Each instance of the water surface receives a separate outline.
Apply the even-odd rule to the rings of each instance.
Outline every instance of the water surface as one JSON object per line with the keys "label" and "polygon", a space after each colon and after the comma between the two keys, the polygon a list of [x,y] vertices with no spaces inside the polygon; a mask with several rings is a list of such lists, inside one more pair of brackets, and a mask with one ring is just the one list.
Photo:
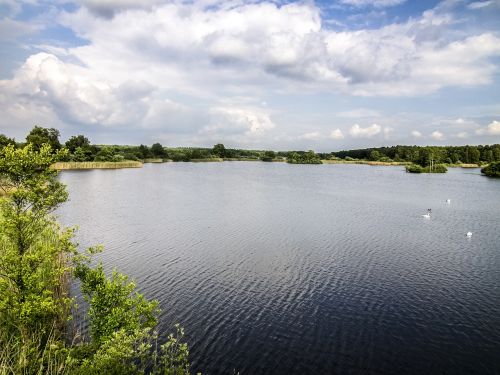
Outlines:
{"label": "water surface", "polygon": [[[161,327],[165,332],[178,321],[186,328],[194,370],[209,374],[303,374],[430,374],[500,374],[500,181],[480,176],[479,169],[452,169],[445,175],[407,174],[399,167],[352,165],[291,165],[279,163],[226,162],[147,164],[141,169],[66,171],[60,175],[70,190],[70,200],[58,213],[66,225],[78,224],[80,246],[103,244],[106,250],[101,257],[108,270],[113,267],[132,276],[147,297],[159,299],[162,310]],[[431,220],[421,217],[431,207]],[[468,231],[474,232],[472,238],[465,238]]]}

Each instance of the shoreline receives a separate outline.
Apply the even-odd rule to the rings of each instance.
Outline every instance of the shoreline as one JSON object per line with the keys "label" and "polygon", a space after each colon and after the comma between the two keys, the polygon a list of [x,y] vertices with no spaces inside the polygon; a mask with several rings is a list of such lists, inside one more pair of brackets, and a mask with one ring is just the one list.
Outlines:
{"label": "shoreline", "polygon": [[[58,170],[80,170],[103,169],[142,168],[144,164],[149,163],[159,164],[164,163],[170,163],[174,161],[170,160],[151,159],[147,159],[141,162],[137,161],[105,162],[58,162],[52,165],[52,168]],[[388,162],[361,160],[321,160],[322,164],[352,164],[376,166],[404,166],[411,165],[414,163],[408,162]],[[197,163],[235,161],[243,161],[262,162],[266,163],[273,162],[286,163],[286,160],[280,159],[276,159],[269,161],[263,161],[259,159],[227,158],[210,158],[206,159],[193,159],[186,162]],[[480,168],[479,164],[451,164],[446,166],[450,168]]]}

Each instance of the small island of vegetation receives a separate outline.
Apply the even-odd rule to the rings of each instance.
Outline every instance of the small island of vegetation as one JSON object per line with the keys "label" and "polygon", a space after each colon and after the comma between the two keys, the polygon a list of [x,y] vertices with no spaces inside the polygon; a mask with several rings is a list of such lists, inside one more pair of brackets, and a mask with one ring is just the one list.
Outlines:
{"label": "small island of vegetation", "polygon": [[481,169],[481,172],[487,176],[490,177],[500,177],[500,162],[494,162]]}

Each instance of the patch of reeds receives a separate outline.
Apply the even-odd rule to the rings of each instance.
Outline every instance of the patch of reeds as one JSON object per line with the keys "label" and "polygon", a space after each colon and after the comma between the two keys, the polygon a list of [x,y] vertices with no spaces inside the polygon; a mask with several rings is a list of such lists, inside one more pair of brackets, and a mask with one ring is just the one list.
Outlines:
{"label": "patch of reeds", "polygon": [[98,162],[94,161],[92,162],[58,162],[53,164],[52,167],[57,170],[68,170],[91,169],[109,169],[132,168],[141,168],[143,165],[143,163],[136,161],[107,162]]}

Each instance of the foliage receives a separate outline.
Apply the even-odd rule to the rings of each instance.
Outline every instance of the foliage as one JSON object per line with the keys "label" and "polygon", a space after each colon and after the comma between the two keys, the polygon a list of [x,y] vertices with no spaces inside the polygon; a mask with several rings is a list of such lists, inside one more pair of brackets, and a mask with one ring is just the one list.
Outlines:
{"label": "foliage", "polygon": [[265,151],[263,155],[259,158],[263,161],[269,162],[276,158],[276,153],[273,151]]}
{"label": "foliage", "polygon": [[[154,331],[159,313],[157,302],[148,300],[135,290],[135,284],[124,275],[115,271],[108,277],[100,264],[92,268],[92,256],[101,248],[90,248],[86,254],[78,253],[72,241],[73,230],[60,228],[51,212],[67,199],[66,187],[56,179],[57,173],[50,165],[68,153],[66,149],[53,153],[50,146],[44,143],[37,152],[31,143],[17,150],[12,144],[0,150],[0,181],[8,195],[0,201],[0,325],[0,374],[142,374],[146,372],[154,374],[189,374],[188,349],[183,340],[183,330],[177,326],[177,336],[170,335],[164,345],[158,345],[158,334]],[[91,337],[78,340],[68,335],[68,322],[78,310],[68,294],[72,275],[80,281],[82,293],[89,306],[87,316]]]}
{"label": "foliage", "polygon": [[432,164],[466,164],[486,162],[500,161],[500,144],[495,145],[463,146],[400,146],[384,147],[342,151],[338,152],[333,152],[329,155],[347,160],[351,160],[355,159],[384,161],[383,157],[400,162],[411,162],[426,167]]}
{"label": "foliage", "polygon": [[152,145],[151,150],[151,154],[156,158],[162,158],[166,156],[166,155],[165,151],[163,147],[160,143],[156,143]]}
{"label": "foliage", "polygon": [[320,157],[311,150],[307,152],[292,152],[288,154],[287,159],[287,163],[294,164],[322,164]]}
{"label": "foliage", "polygon": [[88,149],[90,146],[90,141],[85,136],[81,135],[76,135],[78,136],[72,136],[69,140],[65,142],[65,147],[71,152],[69,153],[74,153],[78,147],[79,148],[83,150]]}
{"label": "foliage", "polygon": [[423,171],[423,167],[417,164],[411,164],[413,165],[406,166],[406,171],[409,173],[422,173]]}
{"label": "foliage", "polygon": [[500,162],[494,162],[481,169],[481,172],[487,176],[492,177],[500,177]]}
{"label": "foliage", "polygon": [[411,164],[413,165],[406,166],[406,171],[410,173],[446,173],[447,169],[446,165],[442,164],[433,165],[431,169],[431,166],[423,167],[417,164]]}
{"label": "foliage", "polygon": [[9,138],[3,134],[0,134],[0,148],[2,148],[8,145],[14,145],[15,147],[16,143],[15,140],[11,138]]}
{"label": "foliage", "polygon": [[43,357],[38,349],[46,347],[47,343],[61,340],[61,332],[64,328],[71,301],[68,295],[68,275],[70,271],[66,259],[76,250],[71,242],[72,230],[60,230],[55,220],[49,213],[68,198],[65,188],[56,178],[57,172],[51,169],[50,165],[62,155],[63,151],[53,154],[48,144],[43,144],[38,152],[33,150],[33,144],[28,144],[25,148],[17,149],[10,145],[0,150],[0,176],[2,188],[10,194],[0,202],[1,221],[0,232],[0,323],[2,327],[0,335],[0,346],[9,345],[16,349],[12,352],[4,353],[4,361],[13,365],[17,372],[32,373],[39,365],[38,360]]}
{"label": "foliage", "polygon": [[226,149],[224,145],[219,143],[219,144],[214,145],[213,150],[213,154],[219,157],[223,158],[228,156]]}
{"label": "foliage", "polygon": [[58,130],[54,128],[46,128],[35,126],[29,133],[26,138],[27,143],[32,144],[35,150],[39,150],[45,144],[49,144],[54,151],[59,150],[61,146],[59,139],[60,134]]}

